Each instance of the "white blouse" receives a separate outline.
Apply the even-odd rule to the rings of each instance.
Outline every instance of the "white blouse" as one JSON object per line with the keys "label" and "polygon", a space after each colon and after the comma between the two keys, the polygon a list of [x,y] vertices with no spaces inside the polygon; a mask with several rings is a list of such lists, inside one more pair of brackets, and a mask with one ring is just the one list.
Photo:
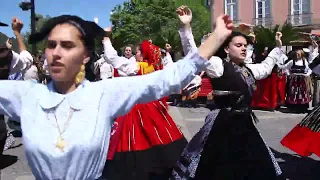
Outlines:
{"label": "white blouse", "polygon": [[[111,129],[113,122],[117,117],[126,114],[136,103],[145,103],[159,99],[173,93],[177,93],[193,79],[195,74],[199,73],[208,66],[208,62],[199,56],[198,51],[191,51],[184,59],[163,70],[141,76],[116,78],[103,80],[96,82],[83,81],[73,92],[66,94],[60,94],[56,92],[52,81],[48,86],[30,81],[14,81],[4,80],[0,81],[0,113],[9,116],[9,118],[20,120],[27,161],[36,179],[47,180],[59,179],[60,180],[94,180],[100,178],[104,167],[108,151]],[[61,150],[56,147],[60,134],[65,142],[65,147]],[[62,135],[59,133],[58,126],[61,129]]]}
{"label": "white blouse", "polygon": [[112,65],[108,63],[105,59],[105,58],[104,54],[101,58],[94,63],[94,73],[97,74],[99,68],[100,76],[101,79],[105,79],[112,78],[114,75],[114,69]]}
{"label": "white blouse", "polygon": [[[307,76],[311,75],[312,71],[309,67],[308,64],[309,64],[307,60],[305,59],[300,59],[296,61],[295,60],[295,64],[299,66],[303,66],[304,63],[305,65],[305,70],[306,74],[303,75]],[[290,72],[290,70],[293,65],[293,60],[291,60],[285,64],[282,65],[278,64],[278,66],[281,70],[282,69],[286,70]]]}
{"label": "white blouse", "polygon": [[[263,79],[267,77],[271,74],[273,68],[277,61],[279,61],[283,53],[281,49],[282,48],[276,47],[269,53],[267,58],[265,60],[258,64],[246,64],[246,68],[247,67],[251,70],[253,74],[255,79],[258,80]],[[222,76],[224,71],[223,61],[220,57],[212,56],[209,61],[210,65],[206,68],[206,72],[209,77],[213,78],[217,78]],[[186,55],[191,49],[195,49],[197,48],[194,40],[191,28],[187,30],[185,29],[180,29],[179,32],[184,52]]]}

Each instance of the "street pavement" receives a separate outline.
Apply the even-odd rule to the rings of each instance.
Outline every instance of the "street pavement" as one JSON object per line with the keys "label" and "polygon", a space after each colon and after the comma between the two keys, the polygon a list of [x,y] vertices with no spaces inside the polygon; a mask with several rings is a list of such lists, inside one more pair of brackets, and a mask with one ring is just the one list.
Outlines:
{"label": "street pavement", "polygon": [[[272,112],[264,111],[254,111],[260,121],[257,125],[258,128],[266,142],[272,149],[286,177],[290,180],[320,180],[320,158],[313,156],[307,158],[305,157],[299,157],[289,150],[283,147],[280,143],[280,141],[284,135],[290,131],[295,125],[301,121],[305,114],[296,114],[284,113],[277,111]],[[24,154],[24,149],[20,137],[17,137],[16,140],[15,147],[4,152],[5,156],[5,162],[0,162],[1,174],[1,180],[34,180],[31,172],[27,164],[26,158]],[[187,128],[183,129],[183,132],[189,141],[195,133],[197,133],[202,126],[206,115],[208,114],[209,110],[204,108],[186,108],[170,107],[170,113],[178,126],[185,124]],[[19,136],[19,134],[15,135]]]}

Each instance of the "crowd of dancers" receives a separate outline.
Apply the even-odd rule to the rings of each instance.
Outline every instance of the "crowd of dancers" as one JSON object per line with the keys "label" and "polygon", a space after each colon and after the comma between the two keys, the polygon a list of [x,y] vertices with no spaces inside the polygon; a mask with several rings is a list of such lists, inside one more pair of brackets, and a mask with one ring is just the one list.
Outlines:
{"label": "crowd of dancers", "polygon": [[[0,113],[8,117],[13,121],[20,121],[26,156],[33,175],[38,179],[91,180],[100,179],[117,180],[132,179],[143,180],[174,179],[178,180],[195,179],[253,179],[285,179],[273,153],[261,136],[255,125],[258,121],[251,107],[252,97],[257,88],[256,81],[267,78],[276,67],[290,71],[293,75],[289,79],[288,100],[295,103],[309,101],[310,97],[305,87],[308,81],[304,78],[312,73],[320,74],[319,67],[320,62],[317,43],[313,40],[313,48],[308,60],[303,55],[303,51],[296,51],[287,62],[283,61],[284,53],[282,49],[282,32],[277,32],[275,36],[276,46],[266,48],[259,58],[260,62],[252,62],[254,48],[251,38],[240,32],[233,31],[233,23],[227,15],[221,15],[216,19],[214,31],[206,36],[199,47],[195,43],[191,28],[192,12],[187,6],[181,6],[176,11],[181,25],[179,32],[185,57],[174,63],[170,54],[171,46],[167,43],[164,50],[153,44],[151,40],[145,40],[135,47],[135,57],[132,52],[133,47],[125,47],[124,56],[119,56],[111,42],[112,28],[100,28],[96,23],[84,20],[76,16],[64,15],[52,18],[46,22],[39,32],[29,36],[29,44],[46,40],[46,51],[33,57],[26,49],[21,34],[23,23],[17,18],[12,19],[12,28],[19,44],[19,53],[12,51],[9,40],[0,50],[1,66]],[[171,94],[180,92],[187,89],[192,93],[204,74],[209,77],[214,89],[211,94],[215,104],[204,121],[204,125],[196,135],[188,142],[168,112],[167,98]],[[303,156],[308,156],[313,153],[320,156],[319,135],[320,126],[319,115],[320,109],[317,105],[280,143]],[[95,38],[102,37],[104,52],[100,57],[95,52]],[[8,131],[2,128],[2,146],[4,146]]]}

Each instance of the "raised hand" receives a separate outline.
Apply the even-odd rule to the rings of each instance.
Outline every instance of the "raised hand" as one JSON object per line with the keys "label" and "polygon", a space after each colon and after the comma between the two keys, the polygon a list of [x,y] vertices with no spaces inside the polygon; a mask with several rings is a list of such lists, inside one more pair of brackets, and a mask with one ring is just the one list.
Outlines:
{"label": "raised hand", "polygon": [[189,25],[191,23],[192,19],[192,11],[186,6],[183,5],[179,7],[179,9],[178,7],[176,11],[180,20],[180,22],[184,25]]}
{"label": "raised hand", "polygon": [[216,24],[214,32],[209,35],[207,39],[203,41],[198,49],[199,55],[205,59],[209,59],[217,52],[219,48],[224,42],[228,36],[230,36],[234,27],[231,19],[226,15],[220,15],[216,20]]}
{"label": "raised hand", "polygon": [[228,36],[230,36],[234,27],[234,26],[231,19],[230,19],[228,15],[220,15],[216,20],[214,33],[215,33],[218,38],[224,41]]}
{"label": "raised hand", "polygon": [[108,28],[104,28],[105,34],[106,37],[110,37],[112,33],[112,27],[106,27]]}
{"label": "raised hand", "polygon": [[19,33],[20,33],[22,28],[23,28],[23,22],[16,17],[13,17],[11,25],[12,25],[12,28],[14,32]]}
{"label": "raised hand", "polygon": [[276,37],[275,35],[276,40],[281,40],[282,36],[282,33],[280,32],[276,32]]}

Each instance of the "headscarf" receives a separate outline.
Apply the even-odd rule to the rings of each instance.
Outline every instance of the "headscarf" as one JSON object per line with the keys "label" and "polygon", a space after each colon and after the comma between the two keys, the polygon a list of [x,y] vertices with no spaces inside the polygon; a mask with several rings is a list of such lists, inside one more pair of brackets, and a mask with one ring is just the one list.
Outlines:
{"label": "headscarf", "polygon": [[162,70],[163,68],[163,66],[161,56],[161,49],[157,46],[153,44],[147,40],[146,40],[142,42],[141,46],[141,50],[143,58],[143,61],[148,63],[148,64],[153,66],[156,71],[158,70]]}

